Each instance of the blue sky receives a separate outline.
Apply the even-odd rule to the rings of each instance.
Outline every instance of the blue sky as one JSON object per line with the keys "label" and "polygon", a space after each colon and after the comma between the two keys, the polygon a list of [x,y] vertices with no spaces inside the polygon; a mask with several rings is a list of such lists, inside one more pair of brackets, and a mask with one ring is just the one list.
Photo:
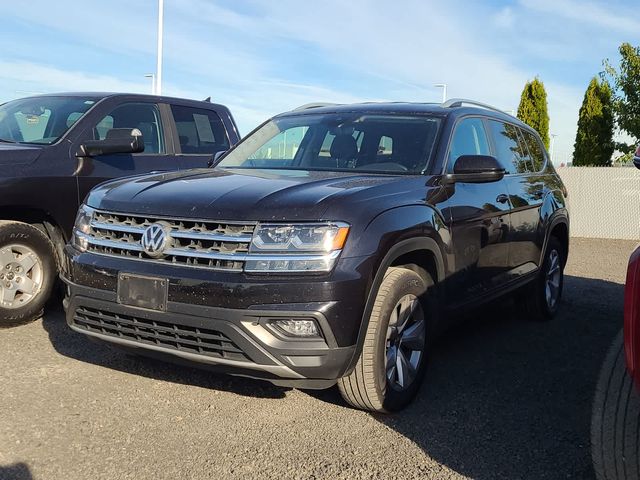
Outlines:
{"label": "blue sky", "polygon": [[[601,71],[603,58],[617,59],[617,47],[624,41],[640,45],[640,31],[637,20],[637,0],[583,1],[575,0],[451,1],[405,0],[326,0],[319,2],[280,0],[165,0],[165,25],[163,94],[213,100],[230,106],[244,134],[273,114],[313,101],[345,102],[379,100],[439,101],[441,93],[433,83],[447,83],[449,96],[471,98],[515,111],[524,82],[537,76],[544,81],[548,91],[552,133],[557,134],[555,160],[564,161],[572,152],[578,112],[589,78]],[[155,70],[157,0],[108,1],[32,0],[25,2],[3,2],[3,27],[0,31],[0,102],[32,93],[74,90],[150,92],[150,80],[143,75]]]}

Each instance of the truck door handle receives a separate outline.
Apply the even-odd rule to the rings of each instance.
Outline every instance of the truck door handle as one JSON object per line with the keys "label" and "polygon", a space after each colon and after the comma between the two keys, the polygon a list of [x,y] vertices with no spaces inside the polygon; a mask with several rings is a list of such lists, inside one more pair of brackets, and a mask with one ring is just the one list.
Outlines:
{"label": "truck door handle", "polygon": [[504,194],[501,194],[497,196],[496,201],[499,203],[506,203],[510,200],[509,199],[508,195]]}

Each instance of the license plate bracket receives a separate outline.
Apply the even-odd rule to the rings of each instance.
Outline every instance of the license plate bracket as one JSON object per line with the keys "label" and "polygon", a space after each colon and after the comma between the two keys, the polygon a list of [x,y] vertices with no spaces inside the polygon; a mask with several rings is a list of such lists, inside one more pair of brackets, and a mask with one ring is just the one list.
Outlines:
{"label": "license plate bracket", "polygon": [[168,296],[168,280],[163,278],[150,277],[124,273],[119,273],[118,277],[117,294],[117,302],[124,305],[160,311],[166,311]]}

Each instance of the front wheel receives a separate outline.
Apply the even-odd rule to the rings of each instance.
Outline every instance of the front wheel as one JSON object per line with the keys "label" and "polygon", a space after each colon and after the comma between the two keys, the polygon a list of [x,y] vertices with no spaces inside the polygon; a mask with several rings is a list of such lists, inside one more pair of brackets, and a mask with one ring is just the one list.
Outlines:
{"label": "front wheel", "polygon": [[370,318],[363,347],[356,365],[352,373],[338,381],[339,389],[344,399],[351,405],[360,409],[379,412],[389,412],[399,410],[411,402],[418,390],[423,376],[426,360],[427,330],[430,314],[429,302],[425,295],[433,283],[430,277],[423,278],[412,270],[394,267],[387,271],[377,294]]}
{"label": "front wheel", "polygon": [[626,370],[623,343],[622,331],[614,341],[603,364],[598,381],[593,407],[591,431],[591,445],[594,468],[598,480],[628,480],[640,478],[639,456],[640,450],[640,395],[634,382]]}
{"label": "front wheel", "polygon": [[54,248],[48,237],[34,226],[20,222],[10,221],[0,221],[0,329],[27,323],[36,319],[42,315],[45,304],[49,297],[56,279],[56,265]]}

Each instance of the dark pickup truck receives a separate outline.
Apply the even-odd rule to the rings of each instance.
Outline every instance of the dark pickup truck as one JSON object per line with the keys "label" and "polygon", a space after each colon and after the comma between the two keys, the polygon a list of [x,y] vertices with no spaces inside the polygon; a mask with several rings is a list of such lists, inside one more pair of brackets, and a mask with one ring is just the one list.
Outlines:
{"label": "dark pickup truck", "polygon": [[208,102],[144,95],[96,93],[64,93],[38,96],[10,101],[0,106],[0,328],[27,322],[40,316],[55,283],[64,245],[70,236],[78,206],[92,187],[106,180],[145,173],[204,167],[211,164],[216,153],[225,151],[238,142],[239,136],[236,125],[227,107]]}

